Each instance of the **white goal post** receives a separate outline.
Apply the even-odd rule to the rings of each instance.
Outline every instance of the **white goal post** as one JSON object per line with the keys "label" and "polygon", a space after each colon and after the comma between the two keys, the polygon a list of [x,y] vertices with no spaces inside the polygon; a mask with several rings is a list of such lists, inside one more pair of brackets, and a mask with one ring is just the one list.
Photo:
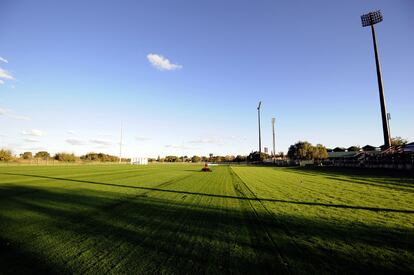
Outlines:
{"label": "white goal post", "polygon": [[131,158],[130,164],[135,165],[148,165],[148,158],[142,157],[134,157],[136,158]]}

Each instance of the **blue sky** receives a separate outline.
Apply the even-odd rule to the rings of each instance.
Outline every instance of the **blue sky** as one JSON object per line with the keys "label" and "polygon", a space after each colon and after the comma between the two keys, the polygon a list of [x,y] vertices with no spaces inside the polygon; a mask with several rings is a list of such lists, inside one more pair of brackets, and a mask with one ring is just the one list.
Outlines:
{"label": "blue sky", "polygon": [[130,1],[1,1],[0,6],[0,147],[12,149],[14,153],[46,149],[51,152],[65,151],[80,154],[95,150],[118,155],[121,120],[123,125],[124,156],[132,156],[234,154],[246,154],[257,149],[257,123],[256,108],[258,101],[262,101],[262,133],[264,146],[271,147],[271,118],[276,117],[276,151],[286,151],[290,145],[299,140],[321,143],[328,147],[373,144],[383,144],[378,91],[370,29],[361,27],[360,14],[381,8],[385,20],[376,27],[388,110],[392,115],[391,134],[413,140],[414,96],[412,82],[414,69],[413,1]]}

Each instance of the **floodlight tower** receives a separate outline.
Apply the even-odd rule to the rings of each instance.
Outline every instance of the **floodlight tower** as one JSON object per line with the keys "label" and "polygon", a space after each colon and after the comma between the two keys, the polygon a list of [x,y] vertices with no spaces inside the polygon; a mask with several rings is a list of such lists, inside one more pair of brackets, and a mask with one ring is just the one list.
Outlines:
{"label": "floodlight tower", "polygon": [[370,12],[361,16],[362,24],[363,27],[371,26],[373,42],[375,55],[376,65],[377,76],[379,91],[381,109],[382,123],[383,129],[384,143],[385,149],[391,146],[389,127],[387,116],[386,106],[383,88],[382,76],[381,73],[380,62],[377,48],[376,37],[374,25],[378,23],[383,21],[383,17],[380,10],[376,11]]}
{"label": "floodlight tower", "polygon": [[258,122],[259,138],[259,159],[261,159],[261,133],[260,118],[260,112],[261,102],[260,100],[257,108],[258,114]]}
{"label": "floodlight tower", "polygon": [[122,133],[123,135],[122,130],[122,123],[121,121],[120,136],[120,140],[119,147],[120,145],[119,152],[119,164],[121,164],[122,160]]}
{"label": "floodlight tower", "polygon": [[273,158],[274,158],[276,154],[275,149],[275,118],[272,118],[272,125],[273,141]]}

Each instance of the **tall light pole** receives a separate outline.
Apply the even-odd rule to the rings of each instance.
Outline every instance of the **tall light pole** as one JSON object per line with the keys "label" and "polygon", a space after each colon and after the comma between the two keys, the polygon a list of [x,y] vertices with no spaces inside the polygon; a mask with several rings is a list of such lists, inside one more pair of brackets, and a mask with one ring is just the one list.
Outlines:
{"label": "tall light pole", "polygon": [[361,15],[362,25],[364,27],[371,26],[373,42],[375,55],[376,64],[377,76],[379,91],[381,110],[382,122],[384,141],[384,145],[386,149],[391,146],[389,127],[387,116],[386,106],[383,88],[383,85],[379,57],[377,47],[375,30],[374,25],[384,20],[380,10]]}
{"label": "tall light pole", "polygon": [[122,121],[121,123],[120,134],[119,153],[119,164],[121,164],[122,160],[122,134],[123,136],[122,129]]}
{"label": "tall light pole", "polygon": [[260,100],[257,108],[258,114],[258,122],[259,138],[259,159],[261,159],[261,133],[260,118],[260,112],[261,102]]}
{"label": "tall light pole", "polygon": [[273,158],[274,158],[276,154],[275,149],[275,118],[272,118],[272,125],[273,141]]}

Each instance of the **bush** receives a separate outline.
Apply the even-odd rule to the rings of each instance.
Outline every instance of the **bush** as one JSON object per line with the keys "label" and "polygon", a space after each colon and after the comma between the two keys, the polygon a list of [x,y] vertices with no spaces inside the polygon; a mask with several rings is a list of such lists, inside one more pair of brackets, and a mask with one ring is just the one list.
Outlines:
{"label": "bush", "polygon": [[0,161],[9,161],[13,159],[13,158],[12,154],[10,150],[1,149],[0,152]]}
{"label": "bush", "polygon": [[32,159],[33,157],[32,152],[25,152],[21,154],[20,153],[20,157],[23,159]]}
{"label": "bush", "polygon": [[56,153],[54,157],[54,159],[59,160],[57,161],[70,162],[75,162],[76,160],[76,156],[72,153]]}
{"label": "bush", "polygon": [[36,153],[34,157],[37,158],[45,160],[49,158],[50,156],[50,154],[48,152],[44,151],[40,151]]}

